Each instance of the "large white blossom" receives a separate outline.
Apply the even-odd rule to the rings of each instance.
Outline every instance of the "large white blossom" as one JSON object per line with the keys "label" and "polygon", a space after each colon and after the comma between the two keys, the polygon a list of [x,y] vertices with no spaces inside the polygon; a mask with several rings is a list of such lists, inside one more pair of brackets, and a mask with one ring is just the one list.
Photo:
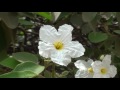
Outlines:
{"label": "large white blossom", "polygon": [[82,60],[79,60],[74,63],[75,65],[79,70],[76,72],[75,77],[76,78],[92,78],[94,73],[92,68],[92,64],[94,64],[93,60],[89,59],[87,62]]}
{"label": "large white blossom", "polygon": [[114,65],[110,65],[111,63],[111,55],[106,55],[103,59],[103,61],[95,61],[93,65],[92,65],[94,73],[93,78],[111,78],[115,77],[115,76],[117,73],[117,69]]}
{"label": "large white blossom", "polygon": [[44,57],[47,58],[51,58],[51,60],[55,63],[59,64],[60,65],[66,66],[71,62],[71,58],[76,58],[81,56],[84,55],[85,50],[83,46],[77,41],[72,41],[72,33],[73,27],[71,25],[65,24],[61,26],[60,26],[58,30],[58,31],[53,27],[49,25],[45,25],[40,28],[40,39],[38,48],[39,50],[39,54]]}

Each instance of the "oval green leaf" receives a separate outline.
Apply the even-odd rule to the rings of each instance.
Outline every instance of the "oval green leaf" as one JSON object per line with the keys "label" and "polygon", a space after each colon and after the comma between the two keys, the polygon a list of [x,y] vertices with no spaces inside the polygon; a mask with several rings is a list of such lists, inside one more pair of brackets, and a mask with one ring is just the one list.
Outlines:
{"label": "oval green leaf", "polygon": [[93,32],[89,34],[88,37],[90,41],[94,43],[98,43],[103,41],[107,39],[108,37],[109,36],[105,33],[97,32]]}
{"label": "oval green leaf", "polygon": [[95,17],[97,13],[98,12],[82,12],[82,18],[84,22],[91,22]]}
{"label": "oval green leaf", "polygon": [[5,59],[0,62],[0,64],[6,67],[13,69],[17,66],[20,62],[19,62],[15,59],[11,57],[9,57]]}
{"label": "oval green leaf", "polygon": [[16,66],[16,68],[12,71],[30,71],[36,74],[37,75],[43,71],[45,67],[34,63],[32,62],[26,62],[22,63]]}
{"label": "oval green leaf", "polygon": [[17,13],[13,12],[0,12],[0,19],[4,20],[3,21],[8,27],[12,29],[16,28],[18,24],[18,20]]}
{"label": "oval green leaf", "polygon": [[83,24],[82,15],[80,14],[76,14],[74,15],[70,18],[70,22],[75,26],[81,26]]}
{"label": "oval green leaf", "polygon": [[11,72],[0,75],[0,78],[31,78],[35,76],[36,76],[36,74],[30,71],[14,71],[12,72]]}
{"label": "oval green leaf", "polygon": [[13,59],[14,58],[20,62],[24,62],[28,61],[36,63],[38,63],[38,58],[33,54],[26,52],[16,52],[18,53],[13,53],[12,57],[13,55]]}
{"label": "oval green leaf", "polygon": [[115,34],[120,34],[120,30],[114,30],[113,32],[117,33]]}

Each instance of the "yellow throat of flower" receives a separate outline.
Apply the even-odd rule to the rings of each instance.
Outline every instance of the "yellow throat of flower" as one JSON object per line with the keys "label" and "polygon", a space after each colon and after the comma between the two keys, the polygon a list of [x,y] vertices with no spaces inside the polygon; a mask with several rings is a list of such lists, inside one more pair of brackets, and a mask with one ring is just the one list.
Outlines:
{"label": "yellow throat of flower", "polygon": [[105,68],[101,68],[100,72],[102,73],[100,74],[106,74],[107,73],[107,69]]}
{"label": "yellow throat of flower", "polygon": [[59,50],[63,49],[64,46],[62,42],[60,41],[56,41],[58,42],[54,42],[54,44],[53,44],[56,49]]}
{"label": "yellow throat of flower", "polygon": [[93,73],[93,68],[88,68],[88,73],[89,73],[93,74],[94,72]]}

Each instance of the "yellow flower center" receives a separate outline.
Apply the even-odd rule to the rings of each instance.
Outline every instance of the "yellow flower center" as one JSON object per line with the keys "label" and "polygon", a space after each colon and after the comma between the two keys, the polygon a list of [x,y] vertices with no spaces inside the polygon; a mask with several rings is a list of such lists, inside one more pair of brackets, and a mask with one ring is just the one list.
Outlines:
{"label": "yellow flower center", "polygon": [[93,70],[93,68],[88,68],[88,72],[92,74],[94,73]]}
{"label": "yellow flower center", "polygon": [[101,68],[100,72],[102,73],[100,74],[106,74],[107,72],[106,68]]}
{"label": "yellow flower center", "polygon": [[56,49],[59,50],[63,49],[63,45],[64,46],[62,42],[60,41],[58,41],[53,44]]}

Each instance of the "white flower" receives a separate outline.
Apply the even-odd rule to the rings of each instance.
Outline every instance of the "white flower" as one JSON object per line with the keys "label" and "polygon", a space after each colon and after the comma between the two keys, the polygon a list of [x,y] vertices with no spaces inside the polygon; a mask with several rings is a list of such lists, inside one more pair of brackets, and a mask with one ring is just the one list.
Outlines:
{"label": "white flower", "polygon": [[114,65],[110,65],[111,63],[111,55],[106,55],[101,63],[101,61],[95,61],[93,65],[92,65],[94,73],[93,78],[111,78],[115,77],[115,76],[117,73],[117,69]]}
{"label": "white flower", "polygon": [[74,58],[80,57],[80,56],[84,55],[85,50],[83,46],[77,41],[72,41],[72,33],[73,27],[70,25],[65,24],[61,26],[60,26],[58,30],[58,31],[53,27],[49,25],[45,25],[40,28],[40,38],[41,42],[40,40],[38,48],[39,50],[39,54],[44,57],[47,58],[51,58],[52,61],[60,65],[62,65],[67,66],[71,61],[71,57]]}
{"label": "white flower", "polygon": [[93,60],[89,59],[87,62],[82,60],[79,60],[74,63],[75,65],[79,70],[76,72],[75,77],[76,78],[92,78],[94,73],[91,65],[94,63]]}

